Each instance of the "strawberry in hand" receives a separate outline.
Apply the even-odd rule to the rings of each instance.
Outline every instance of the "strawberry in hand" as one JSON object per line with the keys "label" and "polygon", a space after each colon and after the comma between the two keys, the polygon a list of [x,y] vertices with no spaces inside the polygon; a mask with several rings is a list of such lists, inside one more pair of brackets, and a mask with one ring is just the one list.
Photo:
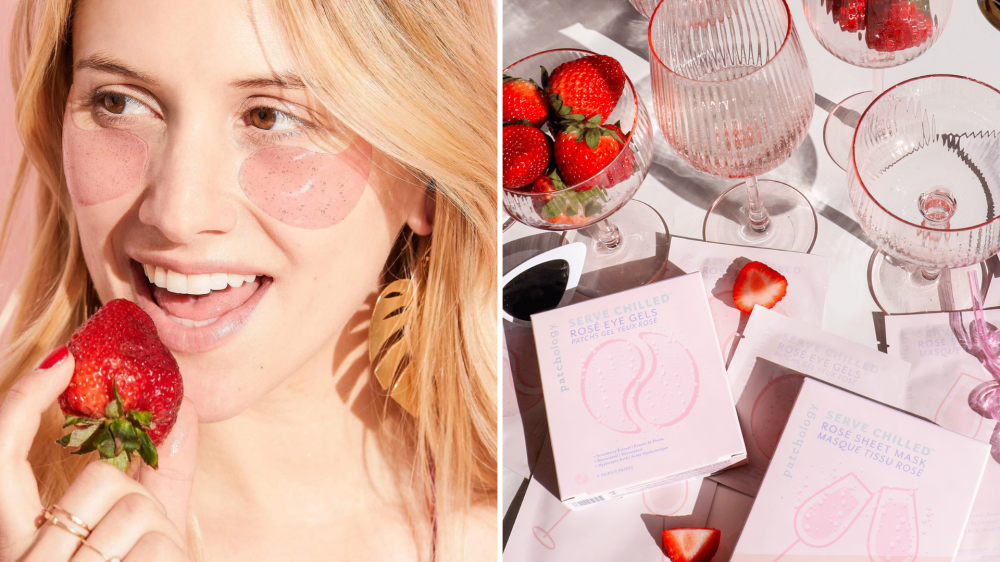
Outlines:
{"label": "strawberry in hand", "polygon": [[733,287],[733,297],[736,307],[742,312],[751,313],[755,304],[771,308],[786,295],[788,283],[785,277],[775,270],[760,262],[753,261],[745,265],[738,274]]}
{"label": "strawberry in hand", "polygon": [[620,63],[613,58],[603,55],[592,55],[561,64],[547,77],[543,70],[542,80],[547,97],[555,113],[555,119],[560,127],[567,122],[583,122],[599,115],[598,124],[603,124],[611,114],[623,92],[626,76]]}
{"label": "strawberry in hand", "polygon": [[671,562],[709,562],[719,549],[721,533],[718,529],[710,528],[676,528],[662,531],[663,545],[663,550]]}
{"label": "strawberry in hand", "polygon": [[65,417],[64,427],[75,426],[75,430],[58,441],[62,446],[79,448],[73,454],[84,454],[96,450],[102,459],[124,470],[135,452],[154,470],[158,465],[157,447],[170,431],[176,421],[183,396],[183,385],[178,366],[173,356],[159,339],[153,321],[139,306],[125,299],[117,299],[107,303],[75,332],[67,345],[75,361],[75,368],[69,385],[58,400]]}
{"label": "strawberry in hand", "polygon": [[548,104],[542,92],[535,82],[529,79],[511,77],[504,74],[502,87],[503,99],[503,110],[502,119],[505,124],[527,123],[535,127],[541,127],[548,117],[549,111]]}

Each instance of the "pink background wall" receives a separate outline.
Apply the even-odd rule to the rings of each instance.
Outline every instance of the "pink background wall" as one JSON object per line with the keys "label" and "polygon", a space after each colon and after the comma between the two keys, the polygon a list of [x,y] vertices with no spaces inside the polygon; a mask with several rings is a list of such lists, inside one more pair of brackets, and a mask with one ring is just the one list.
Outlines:
{"label": "pink background wall", "polygon": [[[9,45],[14,12],[17,4],[16,0],[0,0],[0,89],[0,209],[6,210],[12,184],[21,154],[21,145],[14,124],[14,94],[10,79]],[[33,192],[29,192],[23,203],[16,208],[17,215],[10,232],[11,236],[7,250],[0,258],[0,335],[5,331],[6,318],[3,312],[13,289],[21,276],[26,259],[33,214]],[[0,346],[4,339],[0,338]]]}

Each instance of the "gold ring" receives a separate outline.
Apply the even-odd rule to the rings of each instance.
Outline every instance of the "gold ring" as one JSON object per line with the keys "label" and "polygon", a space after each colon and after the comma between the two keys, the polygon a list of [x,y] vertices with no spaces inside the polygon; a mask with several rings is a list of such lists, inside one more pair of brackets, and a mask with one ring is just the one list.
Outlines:
{"label": "gold ring", "polygon": [[92,531],[92,528],[82,520],[56,504],[54,504],[50,509],[50,511],[55,512],[60,512],[66,516],[72,522],[82,528],[86,530],[88,533]]}
{"label": "gold ring", "polygon": [[47,522],[60,528],[82,541],[84,541],[89,534],[89,529],[87,532],[83,532],[71,527],[63,520],[58,517],[50,508],[46,508],[43,512],[44,517]]}
{"label": "gold ring", "polygon": [[81,543],[92,550],[107,562],[121,562],[121,558],[117,557],[117,556],[109,558],[106,556],[99,550],[91,544],[85,539],[81,539]]}

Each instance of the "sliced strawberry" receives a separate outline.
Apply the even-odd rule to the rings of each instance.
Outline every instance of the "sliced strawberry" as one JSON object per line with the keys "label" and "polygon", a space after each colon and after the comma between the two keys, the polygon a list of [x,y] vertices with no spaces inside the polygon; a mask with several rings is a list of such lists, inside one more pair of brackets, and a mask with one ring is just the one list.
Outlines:
{"label": "sliced strawberry", "polygon": [[526,122],[535,127],[541,127],[548,118],[549,106],[541,90],[535,82],[529,79],[511,77],[504,74],[502,87],[503,97],[503,123],[517,123]]}
{"label": "sliced strawberry", "polygon": [[[564,181],[569,185],[579,184],[601,172],[614,161],[625,145],[619,130],[614,130],[608,127],[601,127],[598,116],[594,116],[588,122],[570,124],[556,135],[554,152],[556,164]],[[577,186],[577,191],[585,191],[594,186]],[[620,174],[613,175],[620,180]]]}
{"label": "sliced strawberry", "polygon": [[709,562],[716,553],[720,545],[721,533],[718,529],[710,528],[679,528],[662,531],[664,552],[671,562]]}
{"label": "sliced strawberry", "polygon": [[603,55],[592,55],[561,64],[547,77],[543,74],[543,86],[557,121],[585,121],[596,115],[600,115],[599,124],[604,123],[610,115],[622,94],[626,80],[626,76],[622,67],[618,61],[611,57]]}
{"label": "sliced strawberry", "polygon": [[529,125],[508,125],[503,128],[503,188],[508,189],[516,189],[530,184],[544,174],[550,163],[551,144],[549,139],[541,130]]}
{"label": "sliced strawberry", "polygon": [[786,278],[773,269],[762,263],[754,261],[746,264],[738,274],[733,287],[733,297],[736,307],[741,311],[747,313],[751,312],[755,303],[770,309],[785,296],[788,284]]}

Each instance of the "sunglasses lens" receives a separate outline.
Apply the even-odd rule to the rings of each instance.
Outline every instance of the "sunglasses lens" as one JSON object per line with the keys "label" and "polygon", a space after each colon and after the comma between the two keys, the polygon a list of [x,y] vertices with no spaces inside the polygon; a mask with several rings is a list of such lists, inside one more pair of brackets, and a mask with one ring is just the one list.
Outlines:
{"label": "sunglasses lens", "polygon": [[525,321],[529,321],[532,314],[552,309],[557,307],[567,288],[570,270],[569,263],[565,260],[553,260],[536,265],[518,275],[503,287],[502,296],[503,309],[513,317]]}

